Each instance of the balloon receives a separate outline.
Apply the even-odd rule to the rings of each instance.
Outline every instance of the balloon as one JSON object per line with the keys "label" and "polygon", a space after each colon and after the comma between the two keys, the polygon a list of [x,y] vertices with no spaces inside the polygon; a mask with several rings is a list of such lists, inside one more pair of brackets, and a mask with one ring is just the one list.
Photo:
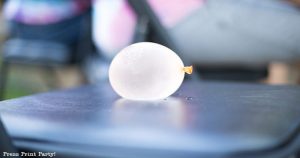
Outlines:
{"label": "balloon", "polygon": [[114,58],[111,63],[109,70],[109,80],[111,85],[115,92],[124,98],[132,100],[152,100],[163,99],[171,95],[179,88],[183,81],[185,72],[191,74],[192,72],[192,67],[184,67],[183,63],[179,56],[174,52],[170,49],[162,45],[154,43],[148,42],[142,42],[140,43],[136,43],[129,46],[120,51]]}

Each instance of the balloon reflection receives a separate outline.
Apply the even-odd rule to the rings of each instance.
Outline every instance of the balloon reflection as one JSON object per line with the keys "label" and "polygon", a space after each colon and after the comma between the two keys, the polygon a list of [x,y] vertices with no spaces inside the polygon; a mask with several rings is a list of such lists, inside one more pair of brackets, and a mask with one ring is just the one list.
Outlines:
{"label": "balloon reflection", "polygon": [[147,127],[148,128],[183,128],[186,124],[187,117],[186,114],[186,110],[183,102],[179,99],[172,97],[170,97],[164,100],[152,101],[135,101],[124,99],[120,99],[115,102],[113,106],[112,117],[113,124],[117,126],[136,127],[143,128]]}

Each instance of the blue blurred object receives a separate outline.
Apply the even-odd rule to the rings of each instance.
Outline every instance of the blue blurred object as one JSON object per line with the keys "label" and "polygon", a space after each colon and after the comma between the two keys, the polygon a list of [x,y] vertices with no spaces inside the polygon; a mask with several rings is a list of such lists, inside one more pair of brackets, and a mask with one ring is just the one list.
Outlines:
{"label": "blue blurred object", "polygon": [[[89,53],[91,46],[90,21],[90,11],[88,10],[80,15],[57,23],[42,25],[29,25],[14,21],[11,21],[11,30],[9,39],[4,43],[3,50],[3,58],[0,77],[0,100],[4,99],[6,82],[9,71],[9,66],[12,64],[17,64],[39,66],[43,67],[48,73],[53,74],[53,69],[56,68],[72,64],[76,64],[80,66],[81,62],[85,56]],[[49,85],[54,85],[53,83],[49,83]]]}
{"label": "blue blurred object", "polygon": [[267,0],[263,1],[257,0],[243,0],[239,1],[233,0],[212,0],[204,1],[205,3],[191,14],[182,19],[173,26],[165,26],[162,22],[159,15],[147,0],[128,0],[134,9],[139,17],[145,17],[149,19],[149,25],[159,42],[166,45],[177,52],[183,58],[184,62],[191,63],[199,66],[200,73],[204,79],[231,80],[256,81],[265,77],[268,75],[267,66],[272,62],[297,62],[300,58],[300,48],[298,42],[300,39],[300,31],[297,29],[300,24],[300,13],[299,9],[284,1],[276,0]]}
{"label": "blue blurred object", "polygon": [[101,82],[96,85],[92,85],[75,89],[46,93],[0,102],[0,113],[10,135],[18,148],[33,151],[57,152],[58,157],[71,154],[75,157],[105,157],[124,158],[131,157],[148,158],[152,157],[171,158],[200,158],[288,158],[294,156],[300,151],[300,137],[299,133],[300,119],[300,87],[290,86],[271,86],[255,84],[247,84],[208,82],[185,82],[176,94],[163,100],[151,101],[132,101],[120,98],[114,92],[108,82]]}
{"label": "blue blurred object", "polygon": [[[6,130],[1,120],[1,116],[0,119],[0,152],[3,156],[4,152],[11,153],[17,153],[17,151],[13,145],[11,139],[10,140],[8,133],[7,135]],[[18,157],[17,155],[16,157]]]}
{"label": "blue blurred object", "polygon": [[278,0],[242,0],[238,1],[232,0],[209,0],[189,17],[186,18],[177,25],[167,31],[180,51],[185,53],[186,57],[194,63],[203,65],[228,66],[232,66],[257,67],[266,65],[273,61],[288,62],[294,62],[300,60],[300,33],[299,29],[300,21],[300,10],[284,1]]}

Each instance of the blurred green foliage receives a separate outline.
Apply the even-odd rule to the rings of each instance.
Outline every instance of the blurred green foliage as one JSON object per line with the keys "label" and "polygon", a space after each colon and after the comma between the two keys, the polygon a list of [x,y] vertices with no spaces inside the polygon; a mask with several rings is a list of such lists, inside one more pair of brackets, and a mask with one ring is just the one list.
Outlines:
{"label": "blurred green foliage", "polygon": [[42,78],[41,74],[39,72],[38,68],[27,67],[19,66],[11,66],[9,69],[9,73],[7,77],[6,83],[5,94],[5,99],[8,99],[15,98],[32,94],[47,91],[48,89],[45,83]]}

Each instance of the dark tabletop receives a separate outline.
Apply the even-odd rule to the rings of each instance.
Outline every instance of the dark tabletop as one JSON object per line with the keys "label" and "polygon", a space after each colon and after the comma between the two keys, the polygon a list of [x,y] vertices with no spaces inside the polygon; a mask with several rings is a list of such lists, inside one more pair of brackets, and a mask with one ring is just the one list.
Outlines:
{"label": "dark tabletop", "polygon": [[296,86],[272,86],[253,84],[231,83],[197,82],[185,82],[182,86],[172,97],[163,100],[142,102],[122,99],[115,94],[108,83],[93,85],[67,90],[39,94],[0,102],[0,111],[2,119],[9,133],[13,138],[16,146],[49,151],[86,153],[92,156],[133,157],[214,157],[273,157],[281,154],[286,155],[300,148],[299,138],[300,116],[300,88]]}

